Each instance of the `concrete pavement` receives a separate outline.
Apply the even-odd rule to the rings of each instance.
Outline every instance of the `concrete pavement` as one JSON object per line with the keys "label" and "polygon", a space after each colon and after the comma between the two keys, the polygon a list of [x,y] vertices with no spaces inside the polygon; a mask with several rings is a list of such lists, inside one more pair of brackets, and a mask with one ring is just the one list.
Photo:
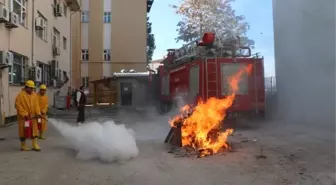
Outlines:
{"label": "concrete pavement", "polygon": [[[167,152],[162,142],[168,131],[167,117],[153,117],[152,119],[136,121],[141,115],[132,114],[126,112],[118,114],[115,118],[125,122],[136,131],[140,153],[137,158],[124,164],[105,164],[97,160],[89,161],[81,161],[75,158],[75,152],[69,149],[66,142],[51,126],[47,134],[48,139],[40,142],[43,152],[19,152],[19,141],[17,137],[17,125],[0,129],[0,136],[6,136],[6,141],[0,141],[0,185],[20,185],[24,184],[45,185],[115,185],[119,184],[136,185],[206,185],[241,185],[245,184],[258,185],[280,185],[291,184],[314,185],[325,185],[335,183],[334,175],[335,169],[335,145],[334,131],[310,129],[306,126],[280,123],[270,123],[264,124],[252,123],[261,127],[256,128],[237,130],[231,139],[235,141],[236,151],[200,159],[190,158],[177,158]],[[265,159],[255,158],[259,154],[266,155]],[[68,117],[63,119],[73,122],[73,118]],[[94,116],[89,119],[96,119]]]}

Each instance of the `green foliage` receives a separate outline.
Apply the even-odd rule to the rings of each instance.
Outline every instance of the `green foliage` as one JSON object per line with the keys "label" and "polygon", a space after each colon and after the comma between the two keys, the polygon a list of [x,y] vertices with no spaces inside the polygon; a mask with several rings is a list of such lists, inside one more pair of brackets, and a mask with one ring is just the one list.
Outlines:
{"label": "green foliage", "polygon": [[245,20],[245,16],[238,16],[232,8],[231,4],[235,0],[182,0],[182,3],[179,5],[173,5],[172,7],[176,12],[178,14],[182,16],[182,20],[177,24],[178,37],[176,38],[177,42],[182,41],[189,42],[201,36],[205,32],[213,32],[216,30],[217,34],[224,35],[230,33],[240,36],[244,36],[249,28],[249,24]]}
{"label": "green foliage", "polygon": [[152,61],[152,57],[155,49],[156,48],[155,44],[155,40],[154,35],[152,32],[152,24],[153,23],[149,22],[149,18],[147,16],[147,63],[150,63]]}

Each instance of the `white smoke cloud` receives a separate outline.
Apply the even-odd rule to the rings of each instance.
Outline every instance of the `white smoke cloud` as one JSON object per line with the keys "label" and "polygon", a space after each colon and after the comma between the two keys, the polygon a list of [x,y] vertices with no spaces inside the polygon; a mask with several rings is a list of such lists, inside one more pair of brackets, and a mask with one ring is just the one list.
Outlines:
{"label": "white smoke cloud", "polygon": [[65,122],[53,119],[49,119],[49,123],[51,123],[69,143],[71,148],[77,151],[77,154],[76,158],[84,160],[89,160],[97,158],[105,162],[111,162],[115,161],[122,162],[126,161],[137,156],[139,152],[136,143],[135,136],[135,132],[131,129],[126,128],[124,124],[115,124],[112,120],[101,123],[97,122],[92,122],[80,125],[81,126],[72,126]]}

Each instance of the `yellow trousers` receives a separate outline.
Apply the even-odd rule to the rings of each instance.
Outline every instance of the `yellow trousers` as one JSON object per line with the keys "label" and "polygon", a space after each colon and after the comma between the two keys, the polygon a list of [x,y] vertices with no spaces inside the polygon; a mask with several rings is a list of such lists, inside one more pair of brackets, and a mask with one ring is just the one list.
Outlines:
{"label": "yellow trousers", "polygon": [[41,121],[42,127],[42,132],[45,132],[47,129],[47,120],[45,119],[47,119],[46,115],[44,120],[42,117]]}

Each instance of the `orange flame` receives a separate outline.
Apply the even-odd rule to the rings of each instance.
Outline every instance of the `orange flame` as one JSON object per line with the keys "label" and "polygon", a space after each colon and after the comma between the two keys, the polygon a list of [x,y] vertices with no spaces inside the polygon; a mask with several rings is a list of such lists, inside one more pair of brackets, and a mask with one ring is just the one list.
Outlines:
{"label": "orange flame", "polygon": [[178,122],[182,121],[182,146],[187,146],[192,147],[200,153],[200,157],[215,153],[218,153],[220,149],[231,149],[227,143],[227,137],[233,133],[233,129],[228,129],[224,131],[220,131],[222,122],[226,115],[226,110],[231,107],[235,98],[235,94],[238,90],[238,83],[241,77],[245,73],[250,74],[252,70],[252,65],[250,64],[244,68],[240,70],[235,74],[229,78],[229,83],[233,93],[229,95],[222,99],[212,98],[209,99],[205,102],[201,101],[192,109],[190,105],[186,105],[180,109],[181,114],[176,116],[171,120],[169,122],[172,127],[175,127]]}

